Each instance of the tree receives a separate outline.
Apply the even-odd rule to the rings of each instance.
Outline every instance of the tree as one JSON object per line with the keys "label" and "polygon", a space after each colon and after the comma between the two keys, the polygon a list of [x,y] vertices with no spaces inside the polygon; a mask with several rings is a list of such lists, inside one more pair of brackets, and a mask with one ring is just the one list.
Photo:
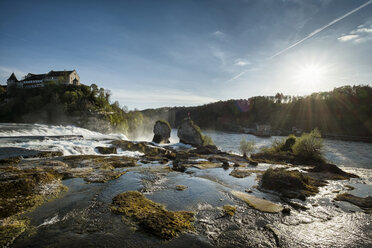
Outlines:
{"label": "tree", "polygon": [[243,138],[240,143],[240,145],[239,149],[241,153],[242,153],[244,158],[247,158],[247,154],[249,154],[254,151],[255,147],[255,142],[253,141],[248,141],[244,138]]}

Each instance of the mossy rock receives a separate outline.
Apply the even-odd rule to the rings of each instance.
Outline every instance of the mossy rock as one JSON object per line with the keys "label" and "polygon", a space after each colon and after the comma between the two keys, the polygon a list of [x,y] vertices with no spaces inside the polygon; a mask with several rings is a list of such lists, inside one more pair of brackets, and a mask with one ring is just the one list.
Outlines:
{"label": "mossy rock", "polygon": [[11,218],[9,218],[1,220],[0,225],[0,247],[7,247],[21,234],[26,230],[28,222],[27,220],[19,220]]}
{"label": "mossy rock", "polygon": [[148,199],[141,193],[136,191],[127,191],[129,192],[122,193],[114,197],[110,207],[112,211],[123,214],[126,217],[132,218],[135,221],[148,232],[165,239],[170,239],[188,230],[193,230],[194,213],[186,211],[168,211],[163,206]]}
{"label": "mossy rock", "polygon": [[247,169],[234,169],[234,171],[233,169],[229,175],[237,178],[244,178],[250,176],[252,173],[252,171]]}
{"label": "mossy rock", "polygon": [[318,187],[326,185],[324,181],[317,180],[299,171],[295,170],[289,170],[282,168],[273,169],[269,168],[263,175],[261,181],[261,188],[278,192],[283,196],[289,198],[297,198],[301,200],[305,200],[309,196],[315,195],[319,192]]}
{"label": "mossy rock", "polygon": [[[28,210],[43,203],[46,199],[47,196],[40,192],[40,189],[43,185],[56,182],[56,183],[60,184],[61,175],[49,173],[39,169],[28,169],[22,170],[15,168],[11,168],[7,171],[2,168],[2,179],[0,182],[0,218],[5,218]],[[62,185],[59,186],[54,193],[58,193],[63,189]]]}
{"label": "mossy rock", "polygon": [[370,196],[364,198],[352,195],[353,194],[346,193],[342,193],[344,194],[340,194],[334,199],[337,201],[344,201],[349,202],[363,209],[368,210],[369,210],[369,213],[372,213],[371,211],[372,209],[372,197]]}
{"label": "mossy rock", "polygon": [[115,147],[97,147],[94,149],[98,149],[96,150],[101,154],[117,154],[117,148]]}
{"label": "mossy rock", "polygon": [[313,172],[318,173],[318,176],[325,179],[332,180],[346,180],[352,178],[358,178],[358,176],[354,174],[345,172],[334,164],[322,163],[320,164],[319,164],[313,168],[308,170],[309,172]]}
{"label": "mossy rock", "polygon": [[226,205],[225,204],[222,208],[225,214],[229,216],[234,216],[237,208],[236,206]]}
{"label": "mossy rock", "polygon": [[179,191],[183,191],[187,189],[188,187],[184,185],[176,185],[176,190]]}

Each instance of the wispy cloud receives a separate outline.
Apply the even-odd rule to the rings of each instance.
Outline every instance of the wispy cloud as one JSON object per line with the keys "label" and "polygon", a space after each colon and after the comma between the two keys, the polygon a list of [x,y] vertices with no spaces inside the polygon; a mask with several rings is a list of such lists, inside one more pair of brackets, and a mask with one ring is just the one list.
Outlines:
{"label": "wispy cloud", "polygon": [[339,41],[344,42],[345,42],[359,38],[359,35],[355,35],[351,34],[353,35],[345,35],[338,38]]}
{"label": "wispy cloud", "polygon": [[225,38],[225,34],[221,31],[218,30],[214,32],[213,31],[212,36],[219,38],[220,39],[221,39]]}
{"label": "wispy cloud", "polygon": [[362,24],[364,25],[359,25],[356,29],[351,31],[349,34],[339,37],[338,40],[342,42],[348,42],[361,43],[370,40],[372,40],[372,25]]}
{"label": "wispy cloud", "polygon": [[235,65],[244,67],[245,66],[252,64],[247,60],[241,59],[236,59],[235,61]]}
{"label": "wispy cloud", "polygon": [[315,30],[308,35],[304,38],[298,41],[286,48],[278,52],[269,58],[273,58],[281,54],[298,45],[317,34],[345,18],[354,13],[367,6],[372,3],[372,0],[369,0],[369,1],[350,11],[342,16],[337,18],[325,25]]}

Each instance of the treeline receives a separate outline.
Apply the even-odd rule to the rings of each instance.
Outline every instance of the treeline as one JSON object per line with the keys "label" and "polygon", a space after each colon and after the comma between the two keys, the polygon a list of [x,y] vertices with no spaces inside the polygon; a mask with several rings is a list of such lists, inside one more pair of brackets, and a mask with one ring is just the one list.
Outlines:
{"label": "treeline", "polygon": [[160,118],[168,120],[173,127],[177,127],[185,116],[190,115],[194,122],[203,129],[209,129],[227,131],[238,131],[244,128],[254,128],[256,124],[270,124],[273,129],[285,132],[289,132],[295,127],[308,132],[317,128],[324,134],[359,136],[372,136],[372,88],[368,85],[361,85],[357,86],[346,86],[340,87],[328,92],[324,92],[314,93],[308,96],[286,96],[280,93],[273,96],[258,96],[247,99],[221,101],[200,106],[194,107],[181,107],[154,109],[148,109],[141,112],[148,118]]}
{"label": "treeline", "polygon": [[127,134],[136,133],[137,127],[142,125],[143,119],[142,113],[135,111],[128,111],[125,107],[121,108],[118,102],[111,103],[110,98],[111,94],[110,91],[100,88],[94,84],[90,86],[82,85],[77,86],[60,84],[51,82],[46,84],[45,87],[22,89],[24,88],[11,87],[4,91],[0,91],[0,122],[24,122],[54,124],[72,124],[98,131],[105,132],[121,132]]}

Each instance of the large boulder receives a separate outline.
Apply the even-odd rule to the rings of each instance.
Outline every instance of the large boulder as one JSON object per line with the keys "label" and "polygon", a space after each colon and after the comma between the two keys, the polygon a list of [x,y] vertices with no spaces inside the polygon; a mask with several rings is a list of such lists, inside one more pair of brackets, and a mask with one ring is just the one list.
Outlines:
{"label": "large boulder", "polygon": [[152,141],[156,143],[170,143],[169,138],[170,138],[171,130],[169,123],[165,121],[159,120],[158,120],[155,124],[153,131],[154,132],[154,136]]}
{"label": "large boulder", "polygon": [[203,146],[203,136],[201,132],[199,127],[193,123],[193,121],[189,118],[185,118],[181,124],[178,130],[177,135],[179,138],[181,143],[188,144],[189,144],[196,147]]}

